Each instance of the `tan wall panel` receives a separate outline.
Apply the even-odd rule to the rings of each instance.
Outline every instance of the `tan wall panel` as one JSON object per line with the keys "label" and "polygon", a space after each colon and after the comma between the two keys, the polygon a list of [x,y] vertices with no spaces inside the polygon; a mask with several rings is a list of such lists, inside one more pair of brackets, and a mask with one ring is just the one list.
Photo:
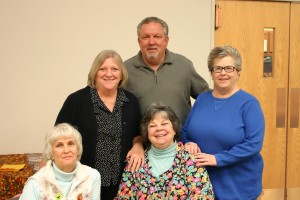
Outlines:
{"label": "tan wall panel", "polygon": [[[290,41],[290,102],[290,106],[289,110],[291,114],[289,116],[288,144],[287,161],[287,188],[291,190],[291,191],[300,191],[300,138],[299,117],[300,109],[299,105],[300,99],[300,41],[300,25],[299,21],[300,17],[300,4],[296,4],[292,3],[291,6],[291,18]],[[290,188],[294,188],[293,190]]]}
{"label": "tan wall panel", "polygon": [[[215,46],[226,44],[233,45],[239,49],[243,58],[243,65],[241,78],[239,82],[241,87],[245,90],[255,95],[259,99],[265,115],[266,123],[266,130],[264,143],[262,153],[264,158],[265,164],[263,179],[263,185],[264,189],[269,189],[284,190],[285,184],[286,148],[287,119],[288,79],[289,25],[289,3],[248,1],[222,1],[220,0],[215,2],[221,7],[220,18],[220,28],[215,31]],[[263,78],[263,54],[264,28],[275,28],[274,39],[273,76],[267,78]],[[283,127],[278,127],[276,121],[277,115],[279,111],[283,111],[284,116]],[[285,105],[278,105],[277,101],[283,102]]]}
{"label": "tan wall panel", "polygon": [[163,19],[168,23],[170,30],[169,48],[173,51],[184,55],[193,61],[196,69],[209,83],[210,76],[206,66],[206,61],[209,50],[213,47],[213,22],[214,0],[191,0],[187,1],[177,0],[154,0],[150,2],[145,0],[132,0],[128,1],[108,0],[73,1],[74,0],[52,1],[28,0],[24,1],[8,0],[0,0],[0,22],[1,26],[0,49],[0,89],[1,93],[0,104],[0,154],[32,152],[41,152],[44,144],[44,136],[46,132],[54,123],[59,110],[67,96],[72,92],[86,86],[88,72],[95,56],[101,51],[108,48],[117,50],[124,60],[136,54],[139,49],[136,30],[137,24],[144,18],[150,16],[157,16]]}

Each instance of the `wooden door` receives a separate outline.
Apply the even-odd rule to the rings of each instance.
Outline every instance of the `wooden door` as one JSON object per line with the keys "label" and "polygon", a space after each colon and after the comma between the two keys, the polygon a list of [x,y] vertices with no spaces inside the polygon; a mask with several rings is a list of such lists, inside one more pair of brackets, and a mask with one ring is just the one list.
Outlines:
{"label": "wooden door", "polygon": [[290,38],[289,73],[289,117],[288,132],[287,155],[287,184],[286,184],[288,200],[300,200],[300,135],[299,122],[300,108],[299,104],[300,100],[300,21],[299,23],[300,15],[300,3],[292,3],[291,6],[290,34]]}
{"label": "wooden door", "polygon": [[[259,100],[263,109],[266,121],[266,130],[262,153],[264,159],[263,186],[263,192],[260,199],[282,200],[286,198],[286,181],[290,180],[286,178],[287,162],[287,137],[290,130],[288,126],[290,118],[288,114],[289,110],[289,71],[289,58],[290,2],[237,1],[216,0],[216,4],[219,9],[216,13],[218,27],[215,32],[215,46],[227,44],[237,47],[242,54],[243,64],[241,78],[239,82],[241,88],[255,95]],[[272,44],[272,67],[268,69],[264,66],[265,36],[265,31],[266,27],[272,30],[272,39],[268,41],[268,45]],[[299,188],[299,184],[291,181],[291,185]],[[299,129],[298,131],[298,143],[291,148],[298,145],[299,150]],[[294,153],[290,157],[297,157]],[[298,66],[294,71],[300,70]],[[298,171],[300,170],[298,164]]]}

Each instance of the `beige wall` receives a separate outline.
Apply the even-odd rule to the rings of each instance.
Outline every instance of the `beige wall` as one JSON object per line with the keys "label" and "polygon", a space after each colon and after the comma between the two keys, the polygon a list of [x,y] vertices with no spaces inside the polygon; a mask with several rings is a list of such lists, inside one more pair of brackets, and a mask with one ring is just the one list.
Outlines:
{"label": "beige wall", "polygon": [[206,58],[213,44],[213,20],[214,0],[154,0],[150,1],[140,0],[93,0],[86,1],[72,0],[28,0],[24,1],[12,0],[0,0],[0,89],[1,93],[0,104],[0,154],[15,153],[42,152],[45,132],[52,126],[65,99],[70,93],[86,86],[87,75],[94,57],[103,49],[115,49],[120,53],[124,60],[136,54],[139,49],[137,44],[136,29],[137,24],[144,18],[148,16],[157,16],[165,20],[169,24],[170,32],[169,50],[183,54],[193,61],[197,70],[206,80],[211,81],[206,66]]}

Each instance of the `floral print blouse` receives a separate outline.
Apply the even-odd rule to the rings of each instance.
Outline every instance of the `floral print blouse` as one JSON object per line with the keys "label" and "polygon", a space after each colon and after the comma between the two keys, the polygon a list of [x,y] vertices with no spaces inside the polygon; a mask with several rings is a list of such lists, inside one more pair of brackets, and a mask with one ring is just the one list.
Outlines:
{"label": "floral print blouse", "polygon": [[127,199],[136,200],[160,200],[164,199],[173,200],[199,200],[210,200],[214,199],[214,195],[211,183],[206,169],[197,162],[194,161],[193,156],[186,151],[182,143],[178,142],[176,149],[176,155],[172,167],[157,178],[151,172],[151,166],[149,163],[148,153],[149,149],[145,150],[145,163],[143,167],[141,167],[139,171],[133,172],[127,171],[125,168],[116,198],[115,200]]}

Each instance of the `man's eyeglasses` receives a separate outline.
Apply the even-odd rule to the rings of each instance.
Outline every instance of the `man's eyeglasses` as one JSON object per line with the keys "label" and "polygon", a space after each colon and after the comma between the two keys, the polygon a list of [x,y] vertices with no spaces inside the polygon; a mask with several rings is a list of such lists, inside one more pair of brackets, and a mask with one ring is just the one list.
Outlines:
{"label": "man's eyeglasses", "polygon": [[221,73],[223,69],[224,69],[226,73],[230,73],[234,71],[235,69],[235,67],[233,66],[226,66],[224,67],[216,66],[212,68],[212,71],[216,73]]}

